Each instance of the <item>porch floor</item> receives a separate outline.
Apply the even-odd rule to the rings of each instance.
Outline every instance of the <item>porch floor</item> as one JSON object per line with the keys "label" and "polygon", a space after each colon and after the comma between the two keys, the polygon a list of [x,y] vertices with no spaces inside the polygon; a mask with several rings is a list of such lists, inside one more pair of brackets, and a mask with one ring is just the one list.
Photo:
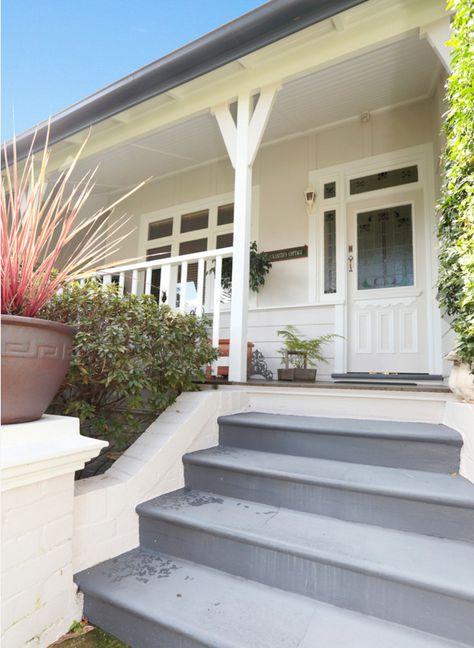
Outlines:
{"label": "porch floor", "polygon": [[226,380],[206,380],[203,384],[211,386],[246,386],[300,388],[350,390],[401,391],[405,392],[432,393],[452,393],[447,385],[441,384],[423,384],[411,385],[403,384],[367,383],[361,382],[347,383],[327,381],[307,382],[281,381],[249,380],[245,382],[234,382]]}

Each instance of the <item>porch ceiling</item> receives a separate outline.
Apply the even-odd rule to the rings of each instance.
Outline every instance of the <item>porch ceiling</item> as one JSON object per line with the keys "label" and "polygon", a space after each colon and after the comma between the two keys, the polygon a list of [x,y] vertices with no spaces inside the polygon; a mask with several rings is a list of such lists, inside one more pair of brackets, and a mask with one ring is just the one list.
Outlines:
{"label": "porch ceiling", "polygon": [[[365,111],[373,111],[387,106],[430,96],[440,69],[440,65],[428,42],[414,35],[313,73],[287,82],[278,93],[263,140],[264,144],[356,116]],[[204,113],[156,132],[148,136],[115,148],[99,156],[91,156],[78,164],[77,176],[96,164],[100,165],[97,176],[96,194],[113,192],[130,186],[149,176],[158,177],[184,170],[217,159],[226,157],[226,151],[213,114]]]}

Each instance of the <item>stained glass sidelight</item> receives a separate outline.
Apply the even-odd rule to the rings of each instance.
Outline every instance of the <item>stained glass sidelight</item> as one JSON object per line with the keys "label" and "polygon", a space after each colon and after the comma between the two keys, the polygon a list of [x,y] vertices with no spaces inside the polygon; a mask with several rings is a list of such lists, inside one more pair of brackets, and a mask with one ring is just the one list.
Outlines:
{"label": "stained glass sidelight", "polygon": [[324,212],[324,294],[330,294],[335,293],[337,289],[336,284],[336,212],[334,210]]}
{"label": "stained glass sidelight", "polygon": [[412,212],[411,205],[403,205],[395,207],[367,212],[357,214],[357,238],[358,252],[357,256],[358,288],[360,290],[414,285],[413,245],[412,228]]}

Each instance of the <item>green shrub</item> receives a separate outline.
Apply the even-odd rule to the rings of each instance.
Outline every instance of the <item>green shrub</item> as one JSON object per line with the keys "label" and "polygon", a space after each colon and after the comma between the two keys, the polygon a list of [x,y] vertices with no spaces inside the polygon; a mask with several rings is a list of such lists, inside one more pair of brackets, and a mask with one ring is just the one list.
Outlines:
{"label": "green shrub", "polygon": [[54,400],[51,412],[81,417],[81,423],[92,423],[91,434],[120,443],[131,430],[139,428],[144,413],[153,418],[172,403],[181,392],[196,389],[195,381],[204,380],[203,368],[217,356],[210,345],[207,330],[210,322],[194,315],[174,312],[166,305],[159,305],[154,297],[148,295],[119,297],[117,285],[104,286],[92,280],[82,285],[73,282],[60,294],[55,296],[41,312],[41,317],[70,324],[77,328],[70,370],[61,389]]}
{"label": "green shrub", "polygon": [[446,147],[444,156],[445,178],[440,205],[441,215],[439,226],[440,252],[440,267],[438,287],[440,305],[451,320],[451,324],[457,336],[457,353],[462,360],[472,365],[474,361],[474,3],[470,0],[450,0],[449,7],[456,10],[452,25],[453,35],[452,73],[447,82],[447,99],[449,106],[445,121]]}

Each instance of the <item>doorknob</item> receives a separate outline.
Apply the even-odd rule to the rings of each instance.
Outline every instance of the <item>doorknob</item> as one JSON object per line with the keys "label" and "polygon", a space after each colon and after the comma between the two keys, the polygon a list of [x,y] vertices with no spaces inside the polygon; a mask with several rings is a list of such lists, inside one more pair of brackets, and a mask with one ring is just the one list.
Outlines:
{"label": "doorknob", "polygon": [[351,253],[348,257],[349,267],[349,272],[353,272],[352,261],[353,263],[354,258],[352,254]]}

